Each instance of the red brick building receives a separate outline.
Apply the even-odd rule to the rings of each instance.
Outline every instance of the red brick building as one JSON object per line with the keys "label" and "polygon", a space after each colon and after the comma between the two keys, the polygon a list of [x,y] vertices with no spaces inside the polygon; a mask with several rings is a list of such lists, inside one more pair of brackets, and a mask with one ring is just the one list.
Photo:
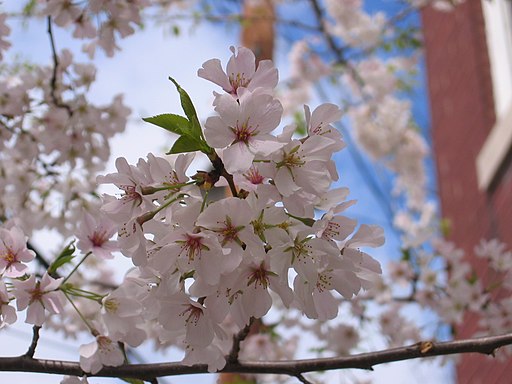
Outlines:
{"label": "red brick building", "polygon": [[[463,248],[478,271],[486,270],[486,266],[472,257],[472,250],[481,238],[497,238],[512,246],[512,15],[511,2],[507,0],[468,0],[451,12],[444,13],[430,9],[423,10],[422,16],[426,53],[427,74],[430,97],[433,141],[437,167],[442,216],[450,220],[452,227],[450,239]],[[458,383],[486,383],[512,383],[512,361],[502,362],[474,354],[462,356],[457,368]],[[455,330],[457,338],[471,337],[477,328],[477,318],[468,316],[463,325]]]}

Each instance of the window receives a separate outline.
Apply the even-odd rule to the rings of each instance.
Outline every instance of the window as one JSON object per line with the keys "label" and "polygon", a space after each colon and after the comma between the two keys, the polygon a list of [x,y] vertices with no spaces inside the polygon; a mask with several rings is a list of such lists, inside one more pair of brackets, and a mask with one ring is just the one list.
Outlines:
{"label": "window", "polygon": [[484,15],[491,73],[492,77],[496,123],[482,147],[477,159],[477,175],[480,189],[488,189],[505,161],[512,147],[512,2],[508,0],[482,0],[482,7]]}

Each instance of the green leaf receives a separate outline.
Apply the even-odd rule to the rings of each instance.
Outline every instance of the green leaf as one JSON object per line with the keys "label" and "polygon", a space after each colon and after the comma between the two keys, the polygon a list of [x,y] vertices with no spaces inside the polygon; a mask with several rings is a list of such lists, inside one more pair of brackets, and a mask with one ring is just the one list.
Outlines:
{"label": "green leaf", "polygon": [[181,105],[191,125],[192,136],[203,139],[201,127],[199,122],[195,108],[189,96],[185,90],[170,76],[169,79],[176,87],[180,96]]}
{"label": "green leaf", "polygon": [[296,126],[295,133],[301,136],[305,136],[307,133],[307,128],[305,120],[303,116],[300,112],[295,112],[293,116]]}
{"label": "green leaf", "polygon": [[442,233],[443,237],[449,237],[452,231],[452,223],[450,219],[446,218],[442,218],[439,223],[440,227],[441,235]]}
{"label": "green leaf", "polygon": [[22,10],[22,14],[25,16],[29,16],[33,15],[34,11],[35,11],[37,3],[37,0],[29,0],[25,5]]}
{"label": "green leaf", "polygon": [[68,263],[74,258],[73,254],[76,249],[74,245],[74,240],[73,240],[66,246],[53,262],[48,269],[48,272],[50,275],[56,272],[58,268]]}
{"label": "green leaf", "polygon": [[404,261],[410,261],[411,259],[411,254],[410,249],[406,248],[402,248],[401,251],[402,255],[401,260]]}
{"label": "green leaf", "polygon": [[167,130],[174,133],[179,135],[190,134],[190,122],[185,117],[173,114],[162,114],[151,117],[141,119],[146,122],[151,123]]}
{"label": "green leaf", "polygon": [[203,147],[202,143],[188,136],[182,135],[175,142],[170,150],[165,154],[176,154],[201,150]]}

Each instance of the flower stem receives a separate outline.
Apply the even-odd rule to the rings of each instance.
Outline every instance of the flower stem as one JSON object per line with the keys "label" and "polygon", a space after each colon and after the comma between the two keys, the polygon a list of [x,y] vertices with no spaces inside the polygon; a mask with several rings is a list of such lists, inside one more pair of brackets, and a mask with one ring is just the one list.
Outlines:
{"label": "flower stem", "polygon": [[72,275],[79,267],[88,257],[88,256],[92,254],[92,253],[90,250],[80,261],[72,270],[64,280],[62,281],[61,286],[67,282],[67,281]]}
{"label": "flower stem", "polygon": [[75,310],[84,323],[91,332],[92,334],[96,336],[98,333],[98,332],[89,322],[83,315],[80,311],[76,306],[73,301],[65,291],[63,291],[64,294]]}

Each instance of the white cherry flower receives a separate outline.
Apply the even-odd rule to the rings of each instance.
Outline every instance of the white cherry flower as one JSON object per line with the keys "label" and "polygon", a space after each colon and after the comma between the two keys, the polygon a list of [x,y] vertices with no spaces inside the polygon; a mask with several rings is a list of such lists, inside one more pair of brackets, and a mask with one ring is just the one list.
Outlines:
{"label": "white cherry flower", "polygon": [[283,110],[280,102],[269,95],[244,91],[237,100],[228,95],[222,95],[218,96],[215,109],[219,115],[208,118],[205,124],[205,138],[209,145],[215,148],[225,148],[220,155],[228,173],[245,172],[250,168],[256,155],[267,156],[274,151],[283,146],[271,133],[280,123]]}
{"label": "white cherry flower", "polygon": [[45,321],[46,317],[45,313],[46,311],[52,314],[56,314],[62,312],[64,299],[62,292],[57,291],[63,278],[54,279],[45,273],[40,281],[36,279],[35,275],[31,275],[27,280],[13,282],[15,288],[14,295],[16,299],[17,307],[18,311],[27,309],[26,323],[42,326]]}
{"label": "white cherry flower", "polygon": [[7,291],[6,285],[5,285],[4,281],[0,280],[0,329],[4,327],[7,324],[13,324],[17,319],[16,311],[15,308],[9,305],[10,297]]}
{"label": "white cherry flower", "polygon": [[278,79],[278,73],[271,60],[264,60],[260,61],[256,70],[255,57],[252,51],[244,47],[239,47],[237,54],[234,47],[229,47],[233,54],[227,63],[226,72],[222,70],[221,64],[219,59],[211,59],[205,62],[202,67],[198,71],[198,76],[210,81],[222,87],[225,92],[232,95],[237,95],[239,88],[246,88],[251,91],[260,88],[271,90],[277,85]]}
{"label": "white cherry flower", "polygon": [[2,273],[8,277],[19,277],[24,275],[27,270],[27,266],[24,263],[34,260],[35,254],[32,250],[27,250],[26,238],[23,232],[17,227],[13,227],[9,229],[0,228],[0,273]]}
{"label": "white cherry flower", "polygon": [[161,300],[166,304],[162,306],[158,317],[158,321],[166,330],[173,331],[185,331],[185,340],[186,344],[192,347],[204,348],[211,344],[214,338],[216,329],[218,329],[213,322],[206,308],[199,303],[191,299],[185,294],[180,292]]}
{"label": "white cherry flower", "polygon": [[114,241],[110,240],[115,234],[117,229],[117,225],[100,212],[94,217],[88,212],[84,211],[83,215],[83,219],[77,233],[78,242],[76,247],[84,253],[91,252],[96,256],[105,259],[110,259],[115,257],[111,254],[119,249]]}
{"label": "white cherry flower", "polygon": [[104,335],[98,335],[93,342],[80,346],[79,353],[80,351],[80,366],[83,371],[93,374],[97,373],[105,366],[118,366],[123,364],[124,360],[124,356],[117,342],[113,340],[109,337]]}

